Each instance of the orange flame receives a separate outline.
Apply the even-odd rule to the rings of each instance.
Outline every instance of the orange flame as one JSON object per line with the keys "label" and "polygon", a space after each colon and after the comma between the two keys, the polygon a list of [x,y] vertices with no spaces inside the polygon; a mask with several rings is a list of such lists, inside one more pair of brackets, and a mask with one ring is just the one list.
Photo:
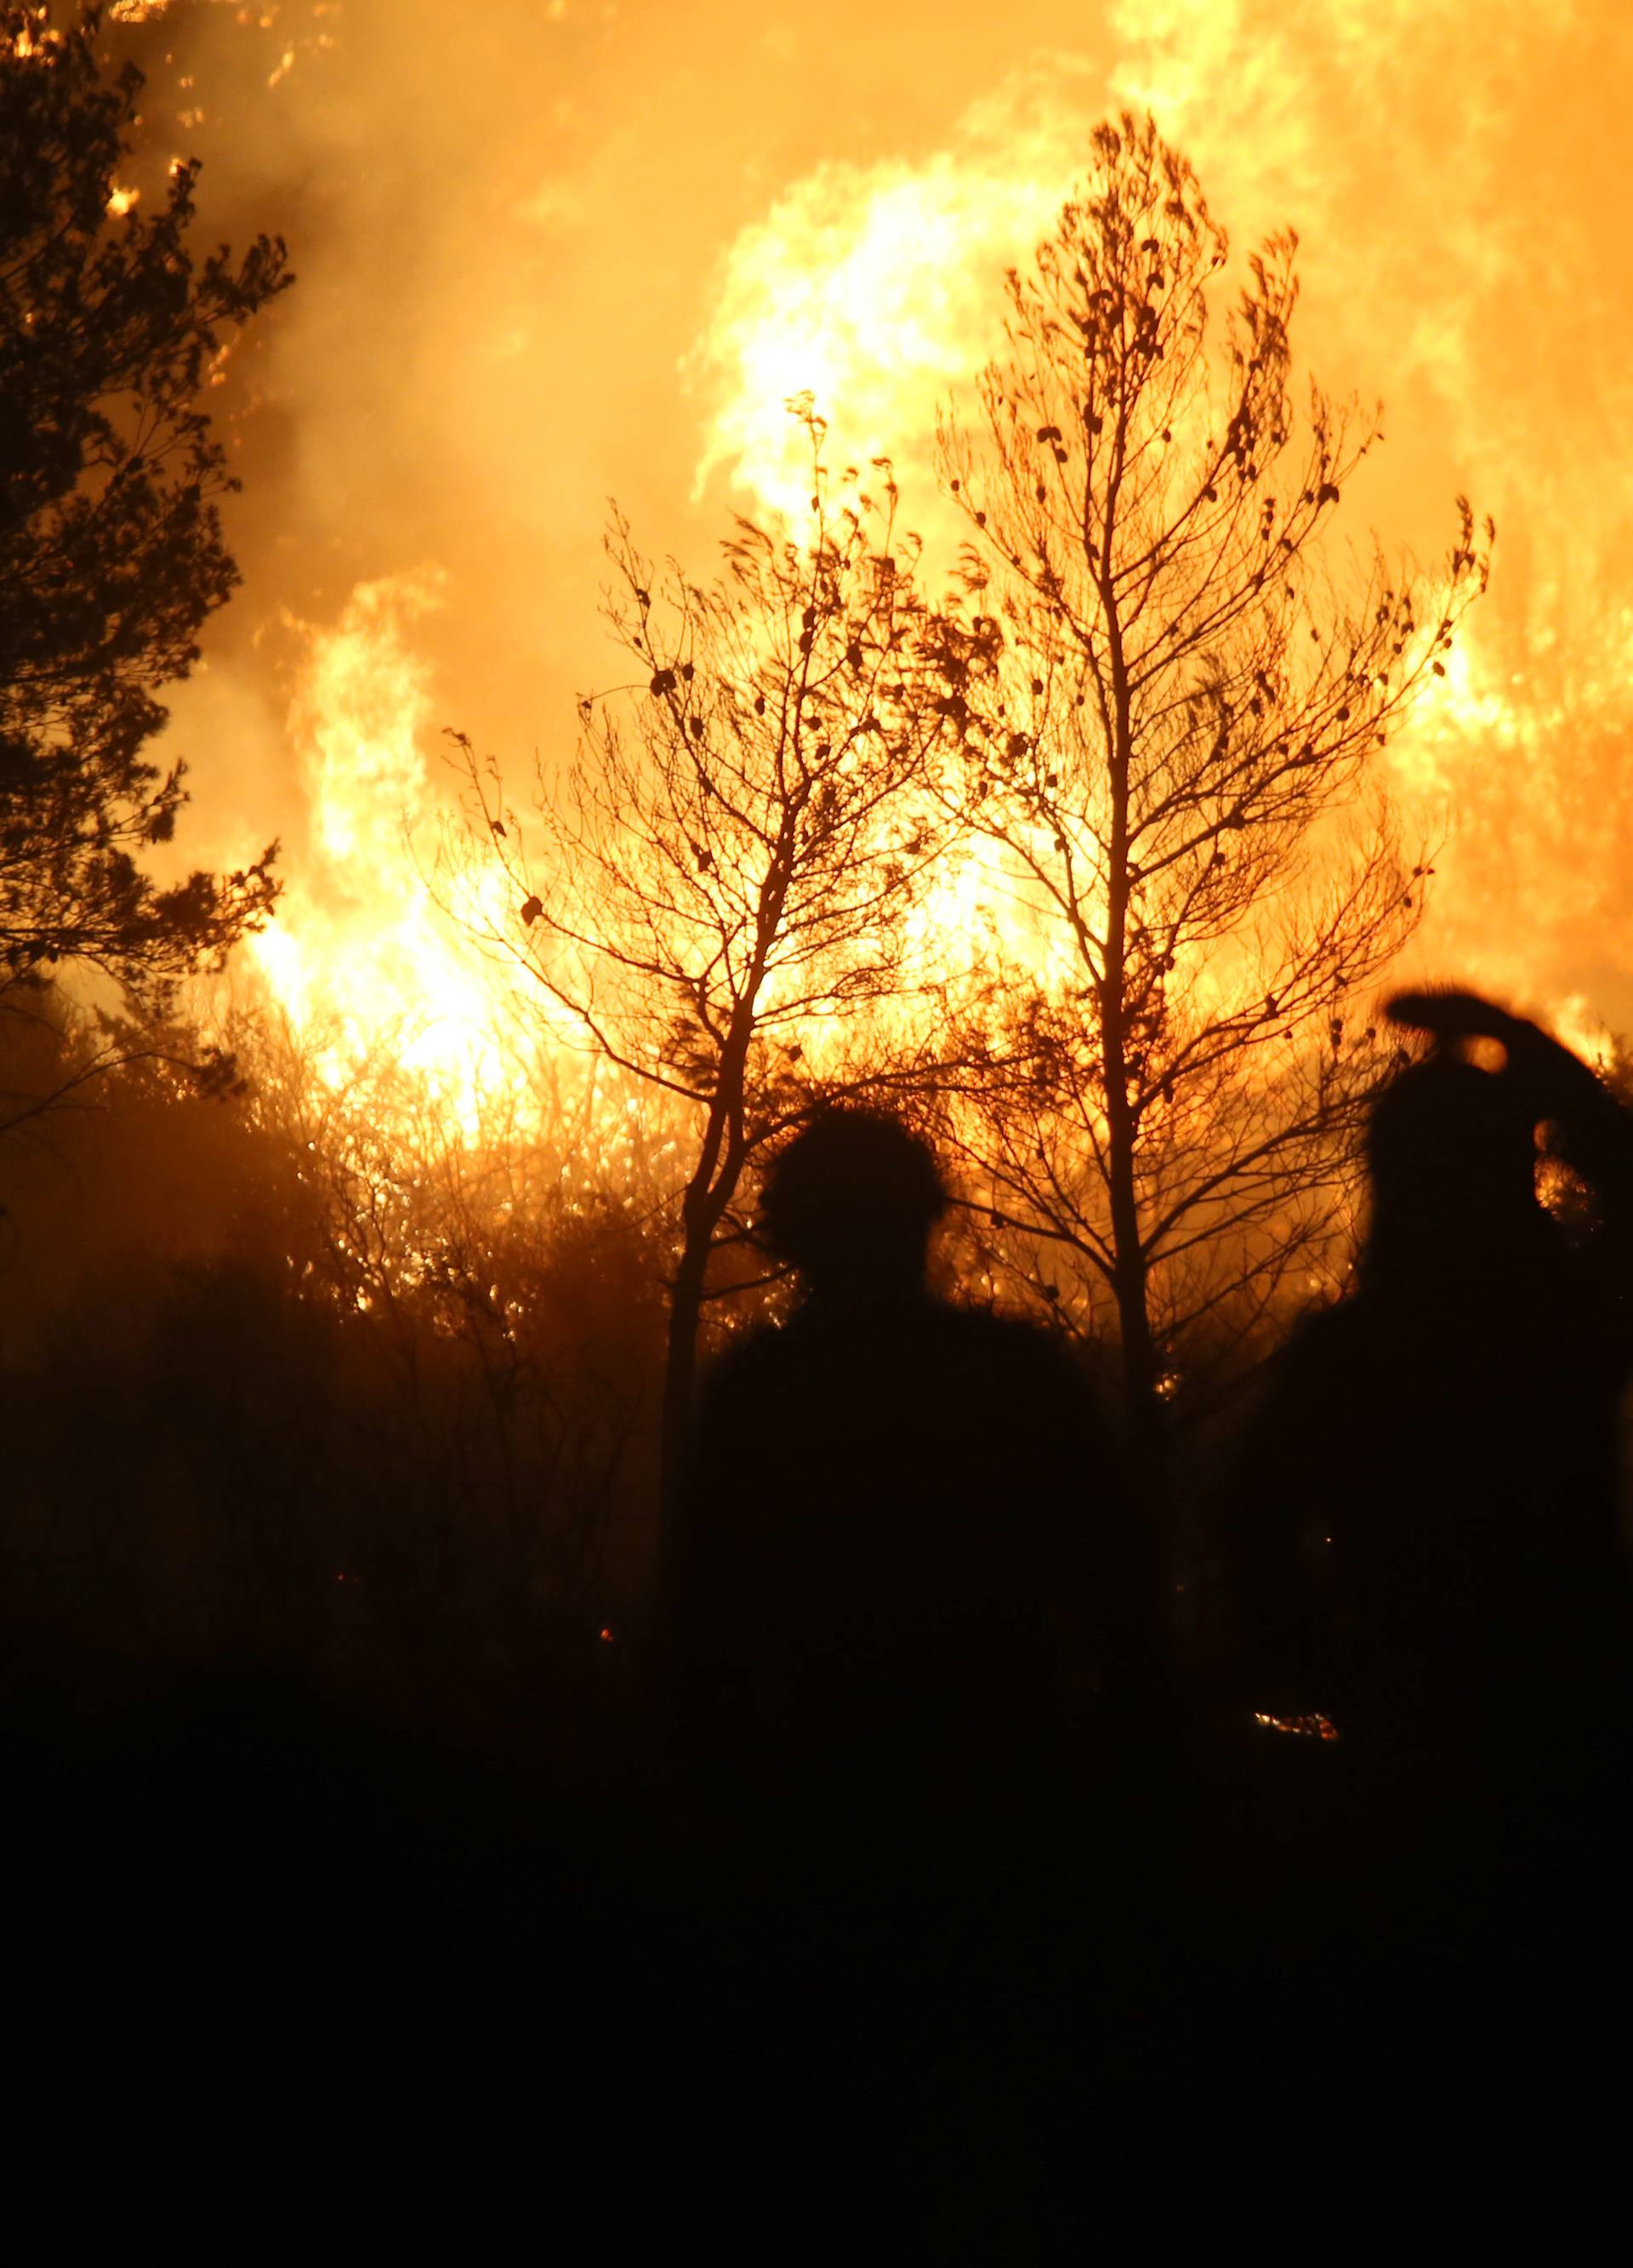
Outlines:
{"label": "orange flame", "polygon": [[[881,139],[861,159],[829,158],[789,181],[720,250],[714,300],[696,309],[687,372],[698,414],[693,492],[715,501],[730,481],[758,508],[800,507],[808,483],[784,397],[808,388],[831,423],[831,461],[890,454],[934,568],[950,534],[930,471],[936,411],[997,345],[1001,269],[1025,257],[1082,166],[1091,122],[1121,103],[1148,106],[1191,157],[1239,249],[1289,221],[1304,235],[1297,357],[1332,387],[1385,394],[1390,445],[1356,493],[1356,526],[1438,546],[1452,490],[1463,485],[1502,527],[1492,591],[1388,761],[1412,831],[1446,841],[1408,978],[1451,973],[1546,1013],[1573,1044],[1594,1043],[1593,1005],[1626,1015],[1633,993],[1619,903],[1633,859],[1633,791],[1622,755],[1633,616],[1603,602],[1633,558],[1609,466],[1633,403],[1618,344],[1633,325],[1612,198],[1597,210],[1584,103],[1610,90],[1616,11],[1566,0],[1470,11],[1449,0],[1388,0],[1312,21],[1269,0],[1116,0],[1102,11],[1098,60],[1045,55],[957,114],[927,150]],[[289,897],[254,960],[304,1029],[337,1029],[330,1059],[391,1044],[471,1117],[484,1084],[517,1079],[494,1019],[493,969],[437,911],[416,853],[437,820],[429,683],[413,645],[426,606],[464,602],[457,587],[403,576],[363,587],[332,629],[314,631],[294,718],[312,817],[310,849],[291,852]],[[1027,923],[973,863],[937,877],[920,920],[921,947],[992,924],[1006,951],[1022,951]],[[562,161],[528,207],[585,232],[625,228],[628,211]],[[481,270],[497,341],[526,341],[538,310],[507,271]],[[469,397],[450,392],[450,453],[509,518],[486,455],[470,446]],[[625,431],[602,478],[601,431],[582,409],[595,489],[640,482],[650,471]],[[122,0],[116,17],[161,14],[165,0]],[[517,480],[507,429],[503,477]]]}
{"label": "orange flame", "polygon": [[[1471,56],[1463,10],[1413,9],[1413,33],[1478,85],[1451,133],[1437,105],[1431,131],[1406,39],[1356,21],[1313,43],[1257,0],[1144,0],[1109,11],[1122,56],[1108,84],[1053,57],[981,99],[924,159],[825,164],[795,182],[732,244],[690,372],[710,409],[698,482],[726,475],[763,509],[790,510],[801,486],[781,400],[807,388],[830,419],[835,455],[890,452],[933,561],[951,533],[932,473],[935,416],[1000,343],[1001,268],[1025,259],[1081,170],[1090,122],[1118,99],[1150,107],[1191,156],[1242,250],[1289,219],[1305,231],[1306,303],[1294,340],[1300,361],[1331,383],[1372,378],[1402,415],[1408,463],[1388,451],[1359,486],[1353,526],[1440,541],[1453,489],[1465,482],[1504,529],[1492,591],[1386,759],[1409,835],[1444,844],[1411,969],[1454,970],[1544,1012],[1573,1044],[1603,1047],[1581,974],[1585,884],[1607,922],[1633,852],[1633,804],[1617,765],[1599,762],[1605,793],[1585,800],[1571,743],[1584,719],[1625,715],[1633,619],[1578,596],[1597,545],[1613,560],[1620,537],[1581,490],[1580,389],[1596,392],[1607,424],[1624,416],[1626,385],[1602,356],[1563,364],[1568,327],[1554,321],[1545,348],[1558,367],[1528,373],[1489,352],[1491,328],[1557,291],[1556,261],[1588,261],[1579,232],[1541,227],[1496,153],[1520,134],[1526,66],[1518,14]],[[1379,194],[1383,168],[1422,247],[1422,259],[1397,259],[1380,306],[1377,230],[1356,227],[1353,200]],[[1584,650],[1569,706],[1550,701],[1532,659],[1567,637]],[[1533,563],[1559,536],[1551,502],[1570,526],[1575,580],[1547,583]],[[1607,1008],[1633,976],[1600,946],[1593,951]],[[1543,11],[1560,40],[1576,18],[1563,3]]]}
{"label": "orange flame", "polygon": [[[515,1079],[514,1039],[491,967],[435,894],[429,867],[437,805],[428,753],[432,727],[428,668],[411,651],[411,626],[441,599],[440,578],[427,572],[358,585],[333,629],[306,629],[308,652],[291,709],[291,728],[302,756],[311,836],[274,920],[248,947],[269,989],[298,1031],[317,1041],[316,1071],[337,1088],[388,1048],[396,1066],[416,1074],[469,1133],[477,1130],[485,1097]],[[499,878],[471,877],[473,891],[496,890]]]}

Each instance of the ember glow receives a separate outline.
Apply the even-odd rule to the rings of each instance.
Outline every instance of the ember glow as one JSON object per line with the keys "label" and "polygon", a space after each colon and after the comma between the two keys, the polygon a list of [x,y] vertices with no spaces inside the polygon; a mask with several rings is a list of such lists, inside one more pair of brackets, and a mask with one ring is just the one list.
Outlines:
{"label": "ember glow", "polygon": [[1331,1742],[1340,1738],[1337,1727],[1324,1714],[1310,1712],[1284,1717],[1255,1711],[1252,1720],[1260,1729]]}
{"label": "ember glow", "polygon": [[[232,522],[248,581],[174,713],[198,792],[186,855],[226,860],[281,828],[289,893],[253,961],[296,1021],[342,1031],[347,1049],[387,1046],[466,1101],[509,1072],[491,1033],[494,975],[428,900],[424,852],[447,790],[436,751],[446,723],[499,755],[520,794],[536,747],[550,770],[573,753],[575,693],[605,682],[610,664],[596,614],[606,497],[617,495],[644,541],[704,574],[732,509],[782,509],[801,492],[786,396],[808,388],[829,421],[836,464],[887,453],[933,562],[950,527],[933,474],[935,416],[997,343],[1003,266],[1024,256],[1069,188],[1093,122],[1122,103],[1145,104],[1192,159],[1239,256],[1275,226],[1301,232],[1296,368],[1384,406],[1386,441],[1345,504],[1349,526],[1434,558],[1459,489],[1500,528],[1493,587],[1388,763],[1437,870],[1409,967],[1493,988],[1585,1042],[1633,1024],[1633,946],[1621,914],[1633,866],[1633,773],[1625,755],[1633,623],[1633,528],[1618,467],[1632,408],[1633,282],[1622,254],[1617,114],[1633,84],[1633,33],[1613,0],[1503,0],[1478,10],[1429,0],[1292,13],[1267,0],[1129,0],[1078,12],[1064,49],[1060,11],[1028,3],[959,27],[920,0],[880,28],[874,11],[646,11],[499,0],[458,29],[418,0],[240,9],[177,1],[115,10],[153,84],[152,135],[201,155],[207,221],[284,229],[302,281],[223,390],[247,482]],[[992,898],[972,873],[948,877],[927,929],[969,931]]]}

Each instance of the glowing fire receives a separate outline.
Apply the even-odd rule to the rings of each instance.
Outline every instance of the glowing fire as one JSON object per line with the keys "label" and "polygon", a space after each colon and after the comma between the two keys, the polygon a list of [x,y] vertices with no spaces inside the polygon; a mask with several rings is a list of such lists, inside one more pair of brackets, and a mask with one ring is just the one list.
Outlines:
{"label": "glowing fire", "polygon": [[[1437,843],[1437,878],[1411,969],[1456,971],[1541,1009],[1572,1043],[1603,1046],[1581,979],[1585,878],[1607,924],[1633,848],[1633,815],[1620,765],[1596,764],[1605,792],[1585,799],[1571,740],[1585,720],[1624,715],[1633,644],[1625,611],[1583,602],[1592,556],[1617,559],[1621,522],[1582,490],[1580,452],[1559,442],[1589,423],[1618,431],[1627,414],[1620,371],[1550,319],[1538,367],[1492,361],[1489,339],[1520,308],[1553,303],[1559,258],[1587,269],[1588,245],[1572,219],[1539,232],[1525,196],[1499,196],[1496,149],[1524,132],[1524,51],[1518,16],[1472,55],[1464,11],[1431,5],[1413,21],[1481,92],[1452,144],[1438,108],[1431,123],[1403,43],[1356,23],[1313,45],[1255,0],[1171,0],[1109,11],[1121,59],[1107,82],[1053,60],[979,101],[924,160],[824,165],[792,186],[729,248],[715,307],[691,366],[712,411],[698,480],[725,470],[763,506],[787,507],[799,480],[779,405],[797,387],[813,390],[842,453],[889,450],[933,554],[950,528],[929,475],[935,414],[999,343],[997,279],[1005,262],[1024,260],[1080,166],[1089,122],[1119,99],[1150,105],[1193,158],[1239,249],[1291,218],[1304,231],[1308,305],[1295,329],[1298,360],[1341,389],[1352,375],[1385,392],[1386,431],[1421,453],[1404,465],[1391,448],[1368,474],[1351,533],[1376,524],[1438,549],[1443,527],[1427,518],[1464,481],[1502,526],[1494,586],[1387,760],[1410,834]],[[1356,226],[1346,200],[1380,193],[1379,170],[1425,251],[1422,263],[1396,258],[1390,315],[1380,316],[1376,238]],[[1582,649],[1568,703],[1549,699],[1548,655],[1566,638]],[[1607,1011],[1630,973],[1595,946]],[[1570,580],[1548,558],[1566,525],[1576,557]],[[1393,325],[1391,354],[1379,354],[1379,324]],[[1599,328],[1614,329],[1617,309],[1601,306]]]}
{"label": "glowing fire", "polygon": [[[1335,18],[1314,33],[1267,0],[1128,0],[1102,11],[1098,60],[1045,55],[970,105],[963,80],[937,146],[828,159],[781,185],[721,248],[711,303],[693,307],[686,373],[698,414],[693,487],[716,519],[728,482],[753,509],[799,508],[809,483],[785,398],[808,388],[831,421],[833,462],[890,453],[935,571],[950,527],[930,471],[936,411],[996,346],[1002,267],[1026,255],[1082,166],[1090,124],[1121,102],[1147,105],[1192,157],[1239,251],[1288,220],[1302,228],[1306,296],[1295,334],[1298,362],[1334,387],[1385,394],[1390,441],[1353,521],[1438,549],[1452,490],[1464,484],[1502,527],[1493,588],[1387,763],[1438,871],[1408,976],[1455,974],[1542,1011],[1573,1044],[1595,1046],[1595,1008],[1628,1013],[1620,880],[1633,862],[1633,796],[1621,755],[1633,614],[1603,603],[1628,556],[1603,474],[1629,408],[1625,361],[1612,350],[1630,319],[1600,245],[1615,221],[1586,211],[1588,173],[1570,173],[1569,105],[1533,116],[1532,77],[1545,63],[1578,92],[1592,79],[1599,13],[1552,0],[1481,13],[1439,0]],[[388,1049],[473,1123],[484,1094],[519,1079],[491,965],[440,912],[425,874],[439,796],[431,684],[414,637],[429,606],[479,603],[456,582],[410,575],[362,585],[336,623],[314,629],[291,720],[312,823],[287,854],[288,896],[253,961],[337,1082],[356,1058]],[[1019,956],[1033,925],[988,866],[971,860],[935,876],[918,918],[917,945],[986,935]],[[525,338],[536,311],[508,273],[495,285],[494,336]],[[565,170],[533,195],[539,210],[594,217],[597,199]],[[492,463],[474,451],[468,398],[449,408],[450,454],[491,484]],[[641,482],[650,467],[626,431],[604,485]],[[534,621],[511,599],[510,643],[523,652]],[[160,15],[164,0],[121,0],[116,18]],[[593,644],[571,664],[580,681],[598,673]],[[1526,353],[1493,351],[1521,328]]]}
{"label": "glowing fire", "polygon": [[[728,387],[708,427],[695,482],[698,491],[724,467],[766,506],[797,517],[809,481],[799,435],[784,412],[786,400],[805,391],[839,424],[844,451],[862,463],[881,453],[924,467],[939,401],[970,379],[994,339],[997,279],[1047,229],[1083,154],[1082,112],[1059,95],[1060,63],[1048,72],[1025,73],[964,120],[957,145],[917,166],[892,158],[864,169],[824,166],[789,190],[730,247],[718,304],[691,367],[694,384],[717,391],[723,372]],[[919,485],[911,500],[920,519],[935,498]]]}
{"label": "glowing fire", "polygon": [[[492,968],[438,897],[432,877],[436,824],[428,669],[411,650],[411,626],[440,600],[439,578],[424,574],[358,585],[334,628],[308,631],[308,656],[291,711],[291,733],[302,755],[311,820],[309,848],[295,867],[277,918],[248,947],[269,988],[298,1030],[316,1039],[314,1069],[338,1088],[388,1047],[396,1067],[415,1073],[469,1132],[478,1128],[484,1097],[514,1079],[514,1040]],[[471,890],[498,892],[498,876],[470,876]]]}
{"label": "glowing fire", "polygon": [[1338,1728],[1324,1714],[1311,1712],[1285,1717],[1254,1711],[1253,1722],[1262,1729],[1331,1742],[1340,1738]]}

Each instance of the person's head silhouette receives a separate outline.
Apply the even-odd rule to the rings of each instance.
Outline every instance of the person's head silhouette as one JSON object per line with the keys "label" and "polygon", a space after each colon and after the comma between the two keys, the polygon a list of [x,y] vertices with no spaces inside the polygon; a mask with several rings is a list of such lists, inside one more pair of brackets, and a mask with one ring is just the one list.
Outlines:
{"label": "person's head silhouette", "polygon": [[867,1300],[908,1295],[923,1288],[929,1234],[948,1202],[935,1159],[927,1145],[892,1117],[856,1108],[831,1108],[822,1112],[780,1152],[767,1174],[762,1199],[763,1226],[773,1249],[799,1270],[813,1295],[824,1302]]}
{"label": "person's head silhouette", "polygon": [[1400,1071],[1385,1087],[1374,1108],[1368,1133],[1367,1155],[1373,1191],[1372,1258],[1390,1265],[1431,1263],[1438,1253],[1504,1247],[1533,1237],[1546,1224],[1535,1194],[1535,1113],[1518,1082],[1506,1071],[1491,1072],[1440,1050]]}

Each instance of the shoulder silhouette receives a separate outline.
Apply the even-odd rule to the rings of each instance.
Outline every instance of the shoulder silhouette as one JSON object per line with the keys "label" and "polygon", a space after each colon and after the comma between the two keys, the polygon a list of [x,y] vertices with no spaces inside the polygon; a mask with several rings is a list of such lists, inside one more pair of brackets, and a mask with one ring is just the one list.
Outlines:
{"label": "shoulder silhouette", "polygon": [[[1467,993],[1401,995],[1391,1013],[1434,1037],[1433,1051],[1393,1079],[1375,1104],[1368,1140],[1372,1216],[1352,1296],[1305,1327],[1289,1349],[1245,1454],[1229,1515],[1251,1683],[1267,1712],[1326,1712],[1345,1735],[1394,1759],[1459,1758],[1459,1768],[1553,1771],[1548,1756],[1621,1709],[1630,1624],[1627,1565],[1618,1528],[1617,1401],[1633,1352],[1626,1269],[1633,1223],[1633,1126],[1588,1067],[1533,1026]],[[1536,1174],[1540,1140],[1578,1175],[1592,1197],[1592,1223],[1572,1237],[1537,1199]],[[1502,1068],[1484,1069],[1464,1053],[1470,1040],[1497,1043]]]}
{"label": "shoulder silhouette", "polygon": [[927,1289],[927,1244],[946,1200],[931,1152],[897,1122],[865,1112],[832,1110],[816,1121],[781,1152],[765,1190],[767,1239],[800,1271],[804,1298],[785,1326],[757,1332],[719,1362],[702,1392],[684,1488],[668,1624],[688,1749],[731,1780],[731,1798],[765,1820],[781,1811],[801,1836],[925,1848],[942,1833],[977,1837],[997,1808],[1026,1803],[1074,1753],[1137,1719],[1149,1694],[1156,1588],[1090,1390],[1065,1351],[1024,1324],[942,1302]]}

